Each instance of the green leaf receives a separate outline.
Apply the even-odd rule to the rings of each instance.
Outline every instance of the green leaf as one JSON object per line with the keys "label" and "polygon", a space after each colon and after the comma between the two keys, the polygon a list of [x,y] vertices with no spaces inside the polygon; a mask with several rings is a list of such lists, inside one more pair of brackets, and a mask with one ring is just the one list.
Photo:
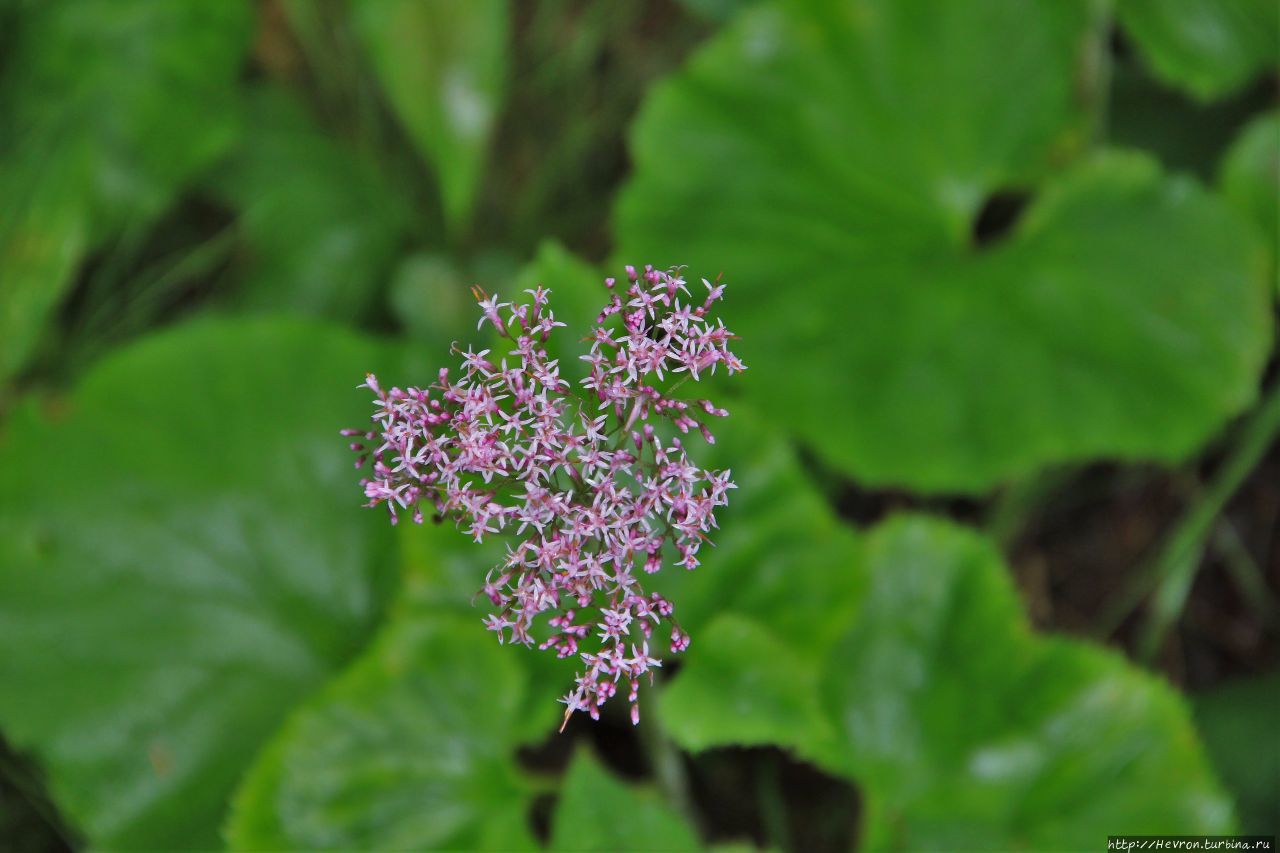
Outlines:
{"label": "green leaf", "polygon": [[462,232],[469,223],[486,160],[488,143],[504,94],[508,52],[509,15],[506,0],[469,0],[465,4],[445,0],[357,0],[352,11],[356,30],[368,54],[388,101],[425,161],[433,167],[440,184],[446,218],[452,230]]}
{"label": "green leaf", "polygon": [[147,0],[74,0],[61,3],[26,3],[11,13],[13,51],[4,58],[9,73],[0,78],[0,109],[7,131],[0,135],[0,380],[10,377],[26,363],[69,287],[83,254],[107,235],[146,224],[168,205],[178,190],[226,150],[240,129],[234,91],[251,24],[247,4],[217,0],[158,4]]}
{"label": "green leaf", "polygon": [[146,0],[73,0],[61,3],[27,3],[19,16],[15,55],[6,58],[11,70],[0,96],[8,121],[22,132],[0,144],[6,152],[49,175],[84,157],[85,200],[97,212],[100,227],[153,216],[169,203],[175,190],[209,165],[231,145],[239,129],[237,83],[252,24],[248,3],[217,0],[159,4]]}
{"label": "green leaf", "polygon": [[393,277],[389,295],[390,307],[399,322],[412,337],[443,346],[446,341],[460,340],[467,334],[475,330],[472,310],[475,304],[462,271],[453,259],[441,254],[419,253],[406,258],[398,267]]}
{"label": "green leaf", "polygon": [[[550,290],[550,305],[558,321],[566,323],[566,327],[548,341],[550,356],[560,359],[561,375],[577,387],[590,371],[580,357],[587,353],[587,345],[582,342],[608,302],[610,294],[604,283],[606,273],[578,257],[554,240],[544,240],[539,246],[535,255],[518,273],[513,291],[505,298],[526,297],[523,291],[540,285]],[[613,274],[620,277],[624,272],[619,268]]]}
{"label": "green leaf", "polygon": [[243,301],[252,308],[289,311],[346,320],[369,316],[388,277],[405,232],[408,213],[403,200],[389,187],[375,166],[320,131],[296,100],[282,90],[263,89],[253,92],[249,103],[250,125],[241,148],[215,178],[210,188],[240,213],[239,223],[248,245],[248,266],[243,275]]}
{"label": "green leaf", "polygon": [[1244,90],[1228,98],[1206,102],[1198,101],[1156,79],[1137,55],[1113,57],[1110,66],[1105,135],[1108,146],[1123,149],[1139,149],[1155,157],[1168,172],[1189,174],[1207,182],[1214,177],[1220,161],[1241,127],[1274,102],[1268,93],[1255,87]]}
{"label": "green leaf", "polygon": [[860,569],[861,552],[859,535],[839,521],[803,471],[793,451],[744,404],[727,401],[731,416],[713,425],[717,441],[713,447],[696,446],[697,457],[707,468],[730,467],[739,488],[730,493],[730,504],[720,512],[712,546],[699,552],[704,562],[694,573],[669,566],[653,578],[653,585],[675,604],[675,615],[692,640],[689,649],[677,657],[684,667],[660,696],[661,725],[680,746],[694,752],[717,746],[774,743],[789,746],[819,765],[829,766],[831,729],[815,702],[820,667],[828,649],[842,634],[866,591],[865,575]]}
{"label": "green leaf", "polygon": [[68,186],[72,182],[67,174],[55,174],[35,192],[23,187],[29,176],[17,174],[17,170],[0,166],[0,249],[0,382],[13,376],[26,364],[40,340],[62,297],[71,284],[88,242],[87,218],[78,199],[78,189]]}
{"label": "green leaf", "polygon": [[[483,627],[483,619],[489,611],[488,601],[480,592],[488,570],[502,561],[504,554],[504,540],[491,538],[479,545],[448,521],[437,524],[429,522],[422,525],[402,524],[398,530],[404,589],[402,608],[414,620],[428,620],[447,615],[459,621],[466,636],[479,645],[500,648],[497,637]],[[521,671],[527,674],[528,686],[523,692],[523,710],[511,724],[510,741],[523,743],[540,741],[561,725],[564,707],[556,701],[569,691],[580,662],[576,659],[557,659],[553,652],[513,645],[502,648],[504,655],[519,664]]]}
{"label": "green leaf", "polygon": [[924,849],[1000,848],[1073,849],[1088,847],[1120,826],[1135,834],[1221,834],[1232,829],[1230,804],[1215,783],[1179,696],[1164,683],[1135,669],[1113,654],[1077,641],[1039,637],[1028,629],[998,553],[983,537],[925,518],[900,518],[878,527],[867,543],[868,594],[849,631],[832,652],[823,675],[826,702],[844,745],[841,757],[851,775],[869,791],[874,805],[867,833],[884,846]]}
{"label": "green leaf", "polygon": [[[1087,61],[1100,47],[1088,4],[977,2],[943,8],[919,2],[799,0],[747,10],[649,98],[632,132],[635,175],[617,206],[620,256],[631,262],[684,263],[698,276],[723,273],[730,286],[724,315],[750,368],[741,385],[769,417],[795,431],[829,462],[866,483],[934,490],[982,490],[1050,464],[1100,456],[1177,459],[1188,454],[1252,399],[1269,342],[1266,297],[1255,263],[1256,243],[1217,200],[1186,179],[1167,179],[1146,158],[1116,155],[1089,158],[1059,175],[1056,167],[1081,148],[1090,118],[1077,93],[1091,86]],[[975,238],[984,200],[999,190],[1043,187],[1014,230],[991,242]]]}
{"label": "green leaf", "polygon": [[1280,8],[1271,0],[1118,0],[1117,13],[1125,29],[1136,41],[1145,58],[1159,76],[1204,101],[1230,92],[1268,69],[1274,71],[1280,62]]}
{"label": "green leaf", "polygon": [[0,723],[11,742],[39,759],[57,803],[96,845],[111,848],[212,847],[230,792],[252,757],[292,706],[358,652],[380,617],[391,581],[386,520],[357,510],[362,499],[337,430],[367,416],[367,397],[353,387],[364,371],[389,361],[387,350],[329,327],[276,320],[195,324],[152,337],[100,363],[66,399],[31,400],[13,412],[0,439]]}
{"label": "green leaf", "polygon": [[664,730],[681,748],[694,752],[725,745],[781,745],[798,748],[801,753],[820,762],[833,732],[818,702],[820,661],[788,645],[757,622],[728,612],[701,629],[676,680],[658,695]]}
{"label": "green leaf", "polygon": [[[851,566],[856,554],[857,535],[837,519],[800,464],[794,449],[764,422],[754,407],[733,397],[741,376],[724,381],[685,385],[676,395],[687,400],[707,396],[730,411],[730,417],[710,423],[717,443],[709,445],[693,433],[683,439],[702,467],[732,469],[738,488],[730,493],[730,505],[718,513],[719,528],[699,555],[704,564],[693,572],[668,568],[652,578],[653,586],[674,600],[681,625],[695,634],[721,612],[728,610],[772,626],[784,640],[810,650],[824,649],[840,631],[860,593],[860,576],[854,571],[832,571],[832,566]],[[601,272],[553,242],[546,242],[517,278],[518,291],[541,284],[551,289],[550,306],[567,327],[549,342],[550,355],[561,360],[562,374],[574,381],[584,375],[578,358],[588,349],[581,339],[607,301],[609,292],[602,282],[606,275],[624,276],[622,268]]]}
{"label": "green leaf", "polygon": [[292,717],[256,764],[240,790],[226,834],[231,848],[241,850],[324,849],[526,849],[534,846],[527,824],[528,790],[517,777],[511,747],[511,727],[520,713],[525,677],[510,649],[500,648],[476,621],[440,614],[428,619],[395,619],[367,654]]}
{"label": "green leaf", "polygon": [[432,346],[436,355],[445,355],[450,343],[476,337],[479,314],[471,288],[478,285],[489,290],[499,290],[514,294],[510,284],[518,268],[518,262],[503,250],[482,252],[464,261],[441,253],[419,252],[404,259],[394,275],[389,296],[391,311],[414,340]]}
{"label": "green leaf", "polygon": [[[1274,274],[1277,261],[1276,254],[1280,249],[1280,111],[1273,111],[1257,118],[1246,127],[1229,150],[1222,164],[1219,179],[1220,190],[1228,200],[1260,227],[1266,245],[1270,248]],[[1280,287],[1280,275],[1275,280]]]}
{"label": "green leaf", "polygon": [[[610,293],[603,281],[608,274],[574,254],[557,241],[549,239],[541,241],[533,258],[521,268],[516,278],[516,290],[523,297],[523,291],[542,285],[551,291],[551,306],[556,311],[557,319],[567,324],[562,337],[551,339],[562,344],[571,343],[584,355],[586,348],[581,341],[609,301]],[[614,273],[620,277],[623,271],[619,269]]]}
{"label": "green leaf", "polygon": [[[705,468],[731,470],[738,488],[729,493],[729,505],[717,513],[719,528],[711,534],[711,543],[698,553],[703,563],[693,572],[669,565],[652,577],[652,585],[676,605],[675,616],[693,638],[689,655],[696,658],[700,631],[721,613],[729,612],[758,621],[799,654],[820,656],[842,632],[864,591],[865,581],[857,569],[859,539],[856,533],[837,519],[798,463],[795,452],[746,405],[701,388],[730,410],[730,416],[711,425],[717,441],[711,448],[692,435],[685,441],[692,458]],[[692,398],[695,394],[685,385],[684,396]]]}
{"label": "green leaf", "polygon": [[1208,751],[1220,775],[1236,798],[1240,812],[1242,832],[1252,834],[1272,834],[1280,824],[1280,741],[1276,736],[1277,710],[1280,706],[1280,674],[1273,674],[1235,682],[1192,697],[1195,712]]}
{"label": "green leaf", "polygon": [[694,833],[673,809],[661,801],[655,791],[638,789],[622,782],[607,772],[587,750],[579,748],[565,779],[553,821],[551,849],[566,851],[693,851],[701,848]]}

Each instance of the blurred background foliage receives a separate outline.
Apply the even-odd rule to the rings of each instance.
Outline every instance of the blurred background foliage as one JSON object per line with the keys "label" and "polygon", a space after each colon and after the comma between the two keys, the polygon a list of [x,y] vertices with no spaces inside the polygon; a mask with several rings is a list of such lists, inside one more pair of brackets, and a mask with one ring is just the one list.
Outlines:
{"label": "blurred background foliage", "polygon": [[[9,850],[205,848],[902,849],[1100,849],[1109,833],[1275,833],[1280,826],[1280,399],[1274,346],[1280,168],[1280,13],[1272,0],[791,0],[594,3],[577,0],[0,0],[0,839]],[[612,716],[555,731],[572,664],[493,643],[471,601],[493,556],[448,528],[395,529],[365,510],[338,431],[368,412],[355,383],[371,369],[400,384],[426,381],[452,341],[475,337],[471,284],[507,295],[543,282],[574,329],[595,316],[602,276],[644,262],[730,282],[726,317],[752,370],[720,390],[734,410],[708,460],[733,469],[740,488],[700,571],[657,576],[694,641],[667,669],[638,729]]]}

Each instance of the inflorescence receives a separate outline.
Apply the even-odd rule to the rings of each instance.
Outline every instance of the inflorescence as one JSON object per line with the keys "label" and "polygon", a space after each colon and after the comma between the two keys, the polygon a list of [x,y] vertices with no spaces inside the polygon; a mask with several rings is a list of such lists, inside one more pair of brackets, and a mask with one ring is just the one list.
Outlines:
{"label": "inflorescence", "polygon": [[706,399],[687,401],[670,396],[677,386],[715,372],[721,365],[731,374],[746,368],[728,347],[734,336],[708,313],[725,289],[704,279],[705,299],[693,300],[679,271],[628,268],[624,296],[612,278],[604,280],[611,296],[587,338],[589,373],[577,395],[544,346],[558,327],[543,286],[527,291],[532,301],[513,305],[474,289],[482,314],[477,329],[489,323],[511,347],[500,359],[488,349],[461,351],[461,377],[454,381],[445,367],[429,388],[383,389],[371,373],[363,385],[376,395],[372,429],[342,431],[363,440],[352,443],[359,469],[372,459],[372,475],[360,481],[371,506],[386,505],[394,525],[403,512],[420,524],[426,516],[453,520],[479,543],[493,534],[512,534],[505,559],[488,573],[482,590],[496,609],[484,622],[500,639],[534,646],[534,619],[546,612],[551,635],[537,644],[563,658],[577,654],[585,666],[564,701],[566,723],[572,712],[586,709],[594,720],[625,679],[633,724],[639,721],[638,692],[641,678],[662,664],[649,650],[654,631],[668,621],[671,652],[686,650],[690,639],[673,617],[673,603],[643,589],[637,572],[656,573],[668,559],[691,571],[733,484],[729,470],[706,470],[693,463],[678,435],[695,429],[714,444],[705,419],[729,414]]}

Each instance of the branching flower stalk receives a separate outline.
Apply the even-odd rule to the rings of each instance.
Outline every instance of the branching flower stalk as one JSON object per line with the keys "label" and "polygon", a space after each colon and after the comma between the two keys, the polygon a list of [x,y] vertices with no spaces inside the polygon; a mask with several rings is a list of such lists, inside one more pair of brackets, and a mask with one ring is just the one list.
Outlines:
{"label": "branching flower stalk", "polygon": [[[735,486],[730,471],[701,469],[689,456],[679,436],[695,430],[714,444],[706,419],[729,414],[706,399],[687,401],[673,397],[675,388],[724,368],[730,375],[746,368],[728,347],[735,336],[709,313],[726,288],[703,279],[706,295],[693,299],[680,272],[628,268],[625,290],[606,278],[610,295],[587,339],[589,373],[576,394],[545,346],[558,328],[546,288],[528,290],[530,301],[514,305],[474,289],[482,316],[476,328],[491,325],[510,347],[500,359],[488,349],[460,351],[460,376],[455,381],[446,367],[428,388],[384,389],[371,373],[364,384],[376,396],[371,430],[345,430],[360,469],[371,463],[371,474],[360,481],[371,507],[386,506],[393,524],[405,513],[415,522],[450,519],[480,543],[489,535],[510,535],[505,559],[489,572],[481,589],[495,609],[484,621],[502,642],[516,642],[580,658],[583,667],[565,698],[565,723],[575,711],[587,711],[593,719],[620,688],[626,691],[633,723],[639,722],[638,694],[642,678],[662,663],[650,646],[656,631],[667,636],[670,652],[683,652],[691,641],[674,617],[674,604],[657,593],[645,592],[640,577],[658,572],[668,560],[688,571],[699,566],[698,552],[716,526],[715,513]],[[535,640],[535,621],[543,613],[549,636]],[[654,429],[665,420],[675,429]]]}

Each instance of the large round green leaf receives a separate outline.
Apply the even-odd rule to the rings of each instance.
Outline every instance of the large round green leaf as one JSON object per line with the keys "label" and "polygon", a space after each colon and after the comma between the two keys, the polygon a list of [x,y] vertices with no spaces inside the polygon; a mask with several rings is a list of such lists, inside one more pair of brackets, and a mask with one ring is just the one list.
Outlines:
{"label": "large round green leaf", "polygon": [[469,641],[479,646],[501,648],[503,655],[517,664],[524,710],[508,721],[502,735],[508,745],[539,742],[562,725],[564,706],[556,701],[568,691],[579,663],[576,658],[558,659],[553,652],[517,645],[500,646],[496,636],[482,625],[489,601],[479,593],[487,572],[504,558],[503,540],[492,538],[481,545],[446,521],[438,525],[429,522],[423,525],[403,524],[398,528],[403,584],[401,607],[408,619],[420,621],[450,618]]}
{"label": "large round green leaf", "polygon": [[820,657],[782,640],[766,626],[730,611],[711,621],[699,635],[675,681],[659,695],[663,728],[680,747],[693,752],[726,745],[780,745],[796,749],[801,755],[822,765],[830,757],[831,726],[819,703]]}
{"label": "large round green leaf", "polygon": [[1118,0],[1117,13],[1128,34],[1135,39],[1144,57],[1161,77],[1185,89],[1200,99],[1208,99],[1226,94],[1268,69],[1275,71],[1280,64],[1280,7],[1272,0]]}
{"label": "large round green leaf", "polygon": [[626,784],[605,770],[589,751],[579,749],[565,777],[553,823],[551,849],[561,851],[636,851],[642,853],[649,851],[694,851],[700,849],[696,836],[671,806],[661,801],[656,791],[643,789]]}
{"label": "large round green leaf", "polygon": [[[687,263],[698,276],[723,272],[731,287],[724,312],[750,368],[742,384],[773,419],[795,430],[830,462],[868,482],[937,490],[979,490],[1047,464],[1101,455],[1169,459],[1184,456],[1251,400],[1270,337],[1256,241],[1224,206],[1187,179],[1167,180],[1152,161],[1117,154],[1089,159],[1053,176],[1065,157],[1080,148],[1087,123],[1080,93],[1089,89],[1088,59],[1099,47],[1087,3],[980,1],[950,6],[881,0],[801,0],[749,9],[648,99],[632,135],[636,172],[616,209],[620,256],[632,262]],[[975,239],[985,198],[1004,187],[1043,187],[1014,230],[991,243]]]}
{"label": "large round green leaf", "polygon": [[[1219,177],[1220,188],[1225,197],[1260,227],[1265,244],[1269,247],[1274,275],[1280,249],[1280,111],[1272,111],[1255,119],[1245,127],[1228,152],[1221,166]],[[1276,283],[1280,287],[1280,276],[1276,276]]]}
{"label": "large round green leaf", "polygon": [[870,589],[848,634],[834,649],[822,678],[827,706],[839,734],[839,760],[870,793],[872,813],[866,832],[873,845],[918,849],[1084,849],[1113,833],[1210,834],[1230,831],[1231,805],[1215,782],[1189,722],[1186,706],[1169,686],[1133,668],[1115,655],[1076,641],[1038,637],[1027,626],[996,549],[979,536],[936,521],[904,518],[882,525],[868,538],[866,567]]}
{"label": "large round green leaf", "polygon": [[1169,688],[1112,656],[1084,643],[1036,636],[1026,626],[1019,603],[994,547],[978,536],[940,522],[920,518],[894,520],[875,529],[844,572],[856,578],[857,610],[825,660],[759,615],[749,620],[730,610],[707,625],[688,652],[688,663],[660,697],[663,727],[680,746],[695,752],[719,746],[774,743],[793,749],[802,758],[857,782],[865,796],[864,842],[873,847],[920,849],[1005,848],[1076,849],[1122,825],[1139,832],[1222,832],[1230,828],[1230,805],[1213,780],[1189,724],[1185,707]]}
{"label": "large round green leaf", "polygon": [[291,719],[255,766],[238,795],[226,838],[238,850],[340,849],[363,850],[480,849],[520,850],[533,847],[527,816],[529,787],[516,774],[511,734],[520,711],[525,679],[513,650],[500,648],[475,622],[439,613],[427,618],[395,619],[366,655]]}
{"label": "large round green leaf", "polygon": [[36,755],[65,814],[97,844],[117,848],[209,847],[215,843],[228,795],[262,742],[293,705],[360,649],[382,610],[390,575],[386,519],[359,510],[361,499],[337,430],[367,417],[367,398],[354,387],[364,372],[388,361],[387,350],[328,327],[273,321],[191,325],[151,338],[100,364],[69,397],[29,402],[14,412],[0,437],[0,726],[15,745]]}

